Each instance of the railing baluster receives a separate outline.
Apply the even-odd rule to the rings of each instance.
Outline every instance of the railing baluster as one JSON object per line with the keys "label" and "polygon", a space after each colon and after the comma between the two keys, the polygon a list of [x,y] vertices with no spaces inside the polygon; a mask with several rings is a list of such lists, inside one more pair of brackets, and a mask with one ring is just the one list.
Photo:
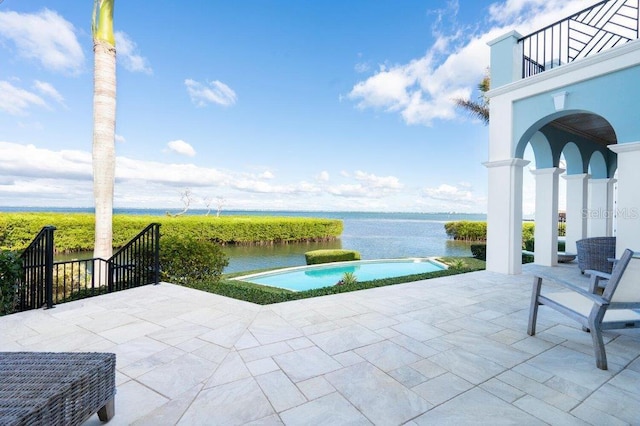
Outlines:
{"label": "railing baluster", "polygon": [[[598,53],[640,37],[640,5],[638,0],[604,0],[594,5],[520,39],[523,54],[522,67],[522,79],[564,64],[562,60],[566,50],[566,63]],[[566,31],[562,30],[566,25]]]}

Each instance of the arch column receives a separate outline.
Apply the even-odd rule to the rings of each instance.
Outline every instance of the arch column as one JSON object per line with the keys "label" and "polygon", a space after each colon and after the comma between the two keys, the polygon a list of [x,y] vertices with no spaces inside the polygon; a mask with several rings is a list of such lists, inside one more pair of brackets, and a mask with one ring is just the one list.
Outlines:
{"label": "arch column", "polygon": [[551,168],[539,169],[530,171],[535,176],[536,184],[536,203],[534,236],[535,240],[535,263],[546,266],[557,266],[558,217],[558,197],[559,175],[565,170],[557,167]]}
{"label": "arch column", "polygon": [[587,237],[587,219],[588,197],[588,188],[589,174],[573,174],[562,177],[566,180],[566,190],[567,194],[566,209],[566,247],[565,249],[567,253],[577,253],[576,241]]}
{"label": "arch column", "polygon": [[617,207],[616,251],[617,255],[621,254],[625,248],[629,248],[635,251],[640,251],[640,142],[635,142],[631,143],[623,143],[609,146],[610,149],[617,154],[617,167],[618,180]]}
{"label": "arch column", "polygon": [[486,270],[507,274],[520,274],[522,266],[522,193],[523,167],[527,165],[530,161],[515,158],[505,160],[493,161],[483,163],[488,169],[488,198],[487,221],[487,247]]}
{"label": "arch column", "polygon": [[613,232],[613,185],[617,180],[610,178],[597,179],[591,178],[589,180],[587,220],[587,234],[589,237],[612,236]]}

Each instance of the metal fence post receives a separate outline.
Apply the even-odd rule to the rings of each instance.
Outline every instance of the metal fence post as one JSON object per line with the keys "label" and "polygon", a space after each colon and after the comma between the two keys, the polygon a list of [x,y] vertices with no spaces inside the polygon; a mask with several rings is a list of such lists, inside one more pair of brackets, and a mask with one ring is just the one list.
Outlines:
{"label": "metal fence post", "polygon": [[57,229],[53,226],[46,227],[45,242],[45,289],[46,307],[49,309],[54,307],[53,300],[53,279],[54,257],[54,231]]}
{"label": "metal fence post", "polygon": [[160,254],[160,224],[155,224],[154,229],[154,283],[157,285],[160,281],[160,262],[159,258]]}

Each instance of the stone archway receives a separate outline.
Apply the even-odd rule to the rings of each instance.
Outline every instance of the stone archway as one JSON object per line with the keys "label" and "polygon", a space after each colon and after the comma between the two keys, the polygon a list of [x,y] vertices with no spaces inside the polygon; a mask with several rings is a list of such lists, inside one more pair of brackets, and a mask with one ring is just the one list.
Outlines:
{"label": "stone archway", "polygon": [[536,167],[532,172],[535,178],[535,242],[535,263],[550,266],[557,264],[559,185],[559,176],[566,170],[560,167],[560,158],[564,153],[566,162],[567,200],[566,214],[567,238],[567,251],[575,253],[575,241],[590,236],[612,235],[613,230],[613,216],[610,212],[613,204],[613,180],[609,178],[616,168],[615,155],[608,149],[609,145],[616,143],[616,134],[611,125],[605,118],[587,111],[561,111],[540,118],[530,128],[525,130],[516,147],[516,153],[522,157],[525,146],[531,146],[534,154]]}

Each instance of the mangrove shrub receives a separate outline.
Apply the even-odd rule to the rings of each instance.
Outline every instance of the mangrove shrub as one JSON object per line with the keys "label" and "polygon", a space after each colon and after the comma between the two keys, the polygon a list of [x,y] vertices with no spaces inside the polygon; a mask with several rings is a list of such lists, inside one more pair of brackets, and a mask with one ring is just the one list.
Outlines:
{"label": "mangrove shrub", "polygon": [[22,274],[22,262],[17,252],[8,251],[0,251],[0,316],[12,313],[14,312],[17,304],[18,287]]}
{"label": "mangrove shrub", "polygon": [[[197,239],[213,241],[222,244],[264,244],[332,240],[337,238],[342,234],[343,226],[342,220],[317,218],[253,216],[232,216],[224,217],[187,215],[178,217],[121,214],[113,216],[113,244],[115,248],[121,247],[151,223],[160,223],[162,238],[174,236],[190,236]],[[85,213],[0,213],[0,248],[18,250],[26,248],[43,226],[52,225],[56,227],[55,238],[55,248],[57,252],[92,251],[94,243],[94,214]]]}
{"label": "mangrove shrub", "polygon": [[219,281],[222,272],[229,262],[228,258],[219,245],[210,241],[196,239],[191,236],[171,236],[162,238],[160,257],[161,276],[164,281],[184,285],[199,281],[206,281],[215,282]]}

